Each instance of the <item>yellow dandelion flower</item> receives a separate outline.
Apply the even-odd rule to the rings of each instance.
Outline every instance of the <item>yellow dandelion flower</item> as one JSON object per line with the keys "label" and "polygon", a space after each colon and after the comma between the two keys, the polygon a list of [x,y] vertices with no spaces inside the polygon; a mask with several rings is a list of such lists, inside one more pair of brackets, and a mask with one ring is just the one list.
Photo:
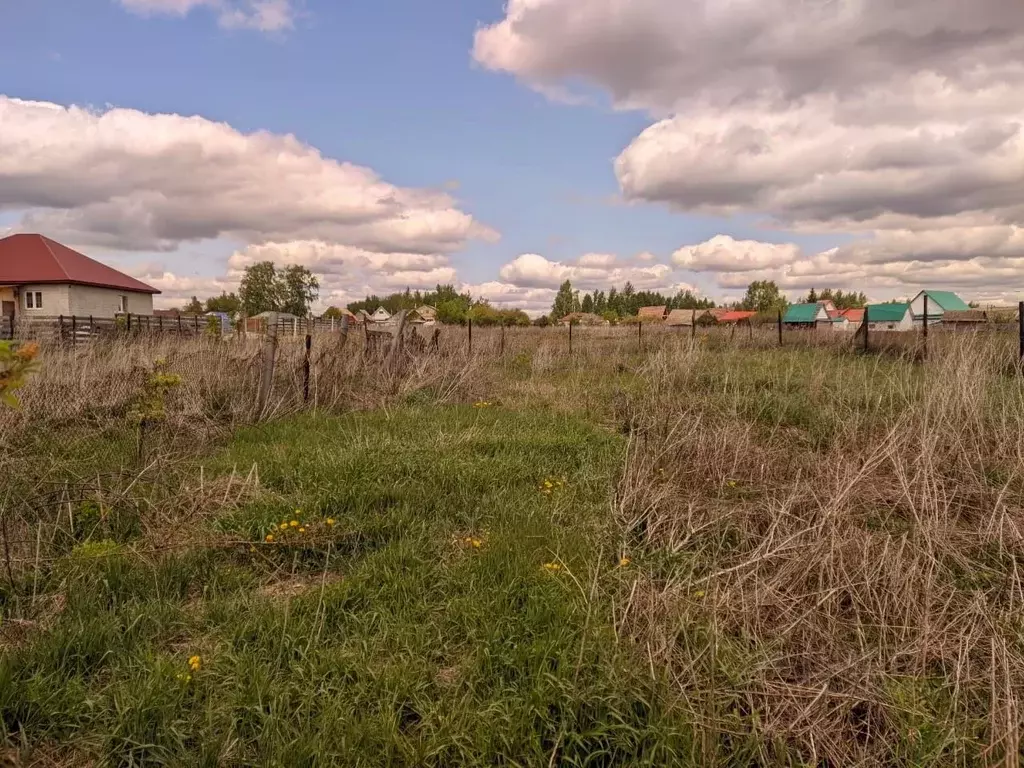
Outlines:
{"label": "yellow dandelion flower", "polygon": [[552,482],[549,480],[545,480],[543,484],[545,488],[552,488],[553,486]]}
{"label": "yellow dandelion flower", "polygon": [[306,528],[304,527],[300,527],[298,530],[299,533],[302,534],[306,533]]}
{"label": "yellow dandelion flower", "polygon": [[192,655],[188,660],[188,666],[193,672],[197,671],[201,668],[202,664],[202,658],[198,655]]}
{"label": "yellow dandelion flower", "polygon": [[274,535],[273,534],[269,534],[265,537],[265,541],[268,543],[272,543],[275,539]]}
{"label": "yellow dandelion flower", "polygon": [[472,538],[470,541],[471,546],[475,548],[481,548],[482,544],[481,540],[476,538]]}
{"label": "yellow dandelion flower", "polygon": [[255,552],[256,550],[254,546],[250,546],[249,549],[250,553]]}
{"label": "yellow dandelion flower", "polygon": [[556,572],[562,569],[562,565],[556,562],[545,563],[542,567],[545,570],[549,572]]}
{"label": "yellow dandelion flower", "polygon": [[325,521],[328,526],[332,526],[335,524],[335,520],[333,518],[329,518]]}
{"label": "yellow dandelion flower", "polygon": [[299,522],[297,520],[293,520],[289,523],[290,527],[295,528],[299,526]]}
{"label": "yellow dandelion flower", "polygon": [[288,524],[286,523],[282,523],[279,527],[280,530],[284,531],[288,529]]}
{"label": "yellow dandelion flower", "polygon": [[631,558],[625,556],[620,559],[619,564],[620,567],[628,567],[631,563]]}
{"label": "yellow dandelion flower", "polygon": [[693,596],[697,598],[701,598],[705,597],[706,593],[705,591],[701,590],[700,591],[696,591]]}

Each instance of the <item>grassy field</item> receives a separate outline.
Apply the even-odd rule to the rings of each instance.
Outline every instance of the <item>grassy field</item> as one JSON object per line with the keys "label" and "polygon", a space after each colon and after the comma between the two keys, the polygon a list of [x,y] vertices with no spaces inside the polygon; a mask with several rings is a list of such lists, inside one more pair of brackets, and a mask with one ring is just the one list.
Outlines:
{"label": "grassy field", "polygon": [[330,406],[253,423],[208,407],[219,395],[212,383],[168,403],[169,416],[140,460],[131,423],[113,407],[86,427],[58,420],[4,458],[4,569],[0,577],[0,725],[12,759],[27,765],[566,765],[1015,765],[1024,681],[1024,598],[1019,565],[1024,554],[1024,389],[1005,349],[992,341],[950,340],[921,364],[837,347],[769,349],[675,336],[642,350],[621,338],[585,346],[570,359],[553,333],[498,357],[440,357],[386,377],[350,364]]}

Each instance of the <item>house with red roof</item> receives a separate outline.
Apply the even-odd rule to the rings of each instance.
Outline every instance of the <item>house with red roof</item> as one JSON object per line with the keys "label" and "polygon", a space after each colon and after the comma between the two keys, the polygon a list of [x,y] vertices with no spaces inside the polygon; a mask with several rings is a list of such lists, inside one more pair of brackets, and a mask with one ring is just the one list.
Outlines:
{"label": "house with red roof", "polygon": [[735,310],[731,310],[721,314],[718,318],[718,322],[725,324],[745,322],[749,322],[757,313],[753,311]]}
{"label": "house with red roof", "polygon": [[16,234],[0,239],[0,311],[7,318],[55,317],[62,315],[113,317],[120,313],[153,315],[153,296],[160,292],[148,285],[42,235],[36,234]]}

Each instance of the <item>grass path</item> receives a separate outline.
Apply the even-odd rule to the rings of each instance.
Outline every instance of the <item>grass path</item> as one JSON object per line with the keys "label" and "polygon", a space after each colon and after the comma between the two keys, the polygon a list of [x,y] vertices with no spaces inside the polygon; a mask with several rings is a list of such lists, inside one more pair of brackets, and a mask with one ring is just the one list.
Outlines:
{"label": "grass path", "polygon": [[664,700],[641,654],[616,642],[611,625],[611,605],[631,575],[610,513],[610,499],[623,448],[621,439],[569,415],[455,407],[359,413],[341,417],[309,416],[241,431],[215,461],[215,472],[258,464],[263,494],[238,510],[205,521],[211,537],[228,533],[253,543],[229,550],[203,548],[144,562],[125,541],[81,544],[52,574],[47,589],[64,594],[66,603],[51,627],[4,656],[0,666],[0,711],[7,737],[34,745],[73,742],[76,752],[110,765],[659,765],[688,762],[689,732],[658,703]]}

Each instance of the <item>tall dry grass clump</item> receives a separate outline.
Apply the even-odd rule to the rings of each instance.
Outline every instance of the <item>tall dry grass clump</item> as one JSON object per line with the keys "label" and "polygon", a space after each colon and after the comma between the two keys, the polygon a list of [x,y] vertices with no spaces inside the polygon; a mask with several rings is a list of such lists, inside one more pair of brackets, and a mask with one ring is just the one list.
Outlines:
{"label": "tall dry grass clump", "polygon": [[760,358],[712,355],[693,345],[652,357],[642,372],[649,386],[622,409],[632,437],[616,506],[634,544],[657,556],[658,567],[637,578],[617,617],[619,636],[641,645],[653,665],[670,670],[681,705],[706,726],[708,760],[748,744],[752,760],[834,765],[961,764],[1017,760],[1024,679],[1024,508],[1024,387],[1007,371],[1005,349],[970,339],[948,340],[924,367],[867,356],[834,357],[810,349]]}

